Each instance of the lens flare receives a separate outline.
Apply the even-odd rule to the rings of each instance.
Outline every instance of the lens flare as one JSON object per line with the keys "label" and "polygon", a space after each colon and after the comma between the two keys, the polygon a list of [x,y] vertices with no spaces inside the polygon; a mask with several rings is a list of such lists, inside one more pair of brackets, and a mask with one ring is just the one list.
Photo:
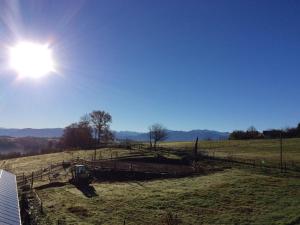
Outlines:
{"label": "lens flare", "polygon": [[17,43],[14,47],[9,48],[9,58],[10,56],[9,64],[10,68],[14,70],[20,77],[27,78],[39,78],[51,73],[55,71],[55,65],[52,55],[52,51],[49,47],[48,44],[44,44],[44,45],[32,42],[24,42],[26,41]]}

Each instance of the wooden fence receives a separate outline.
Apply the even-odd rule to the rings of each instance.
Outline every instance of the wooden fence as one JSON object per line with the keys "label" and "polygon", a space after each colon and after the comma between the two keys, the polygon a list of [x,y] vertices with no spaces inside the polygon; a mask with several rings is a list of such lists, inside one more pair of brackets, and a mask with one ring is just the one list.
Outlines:
{"label": "wooden fence", "polygon": [[26,174],[25,176],[25,173],[21,174],[18,174],[16,177],[17,183],[19,188],[22,188],[22,186],[30,184],[30,185],[32,189],[33,181],[36,180],[41,180],[46,177],[50,178],[51,180],[51,176],[55,175],[55,174],[63,169],[64,165],[65,162],[59,162],[61,163],[52,164],[47,167],[41,168],[40,170],[32,171],[31,174]]}

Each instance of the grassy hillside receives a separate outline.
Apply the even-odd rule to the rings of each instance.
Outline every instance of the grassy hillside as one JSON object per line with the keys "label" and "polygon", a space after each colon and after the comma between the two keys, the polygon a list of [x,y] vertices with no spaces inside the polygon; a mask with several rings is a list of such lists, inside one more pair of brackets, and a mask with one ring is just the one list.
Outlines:
{"label": "grassy hillside", "polygon": [[[0,160],[0,168],[6,168],[11,171],[17,174],[23,173],[28,174],[33,171],[41,169],[42,167],[46,167],[52,164],[77,158],[77,157],[87,159],[91,159],[94,155],[94,150],[85,151],[87,150],[80,150],[78,151],[69,151],[40,155],[24,157],[17,158],[5,160]],[[134,151],[130,151],[125,149],[119,150],[121,149],[100,149],[102,150],[97,150],[96,157],[104,159],[107,158],[132,154],[134,154]]]}
{"label": "grassy hillside", "polygon": [[[235,157],[255,159],[259,161],[263,161],[278,164],[280,159],[279,148],[279,140],[249,140],[243,141],[227,140],[225,141],[200,141],[199,146],[200,150],[204,150],[212,155],[224,157],[229,156],[235,156]],[[67,160],[78,157],[85,158],[91,158],[95,151],[85,151],[69,151],[58,153],[25,157],[0,161],[0,167],[4,168],[5,167],[16,173],[21,173],[23,172],[28,173],[34,170],[40,169],[46,165],[50,165],[52,163],[60,162],[63,160]],[[284,161],[293,162],[300,166],[300,139],[285,139],[283,142],[283,157]],[[101,150],[97,150],[97,157],[106,158],[117,155],[121,156],[135,153],[135,151],[112,149],[103,149]],[[181,150],[192,149],[195,143],[191,142],[165,142],[160,144],[160,146],[169,147]]]}
{"label": "grassy hillside", "polygon": [[[199,141],[199,148],[206,151],[211,155],[219,156],[224,157],[228,156],[232,156],[249,159],[263,160],[267,162],[279,163],[280,159],[280,140],[237,140],[215,141]],[[283,157],[284,161],[294,162],[300,164],[300,138],[293,139],[283,139]],[[160,146],[169,147],[177,149],[192,149],[195,143],[191,142],[166,142],[160,144]]]}
{"label": "grassy hillside", "polygon": [[[44,204],[47,220],[44,224],[56,224],[57,219],[65,219],[68,224],[123,224],[125,219],[126,224],[166,224],[167,213],[176,215],[181,224],[300,224],[300,178],[294,175],[286,174],[270,174],[264,171],[247,168],[242,169],[234,166],[225,170],[212,173],[183,178],[145,181],[111,182],[92,183],[97,195],[91,198],[85,196],[79,189],[63,180],[60,186],[39,186],[49,182],[47,178],[42,182],[38,182],[34,184]],[[252,141],[205,141],[199,143],[200,148],[215,152],[216,155],[225,156],[232,153],[239,157],[263,159],[278,163],[278,140],[256,140]],[[0,161],[0,166],[9,168],[16,173],[28,173],[54,163],[78,157],[90,159],[95,151],[74,151],[26,157]],[[97,151],[97,157],[106,158],[142,153],[150,157],[154,156],[154,152],[136,150],[116,149],[102,149]],[[285,158],[300,163],[299,149],[300,139],[290,139],[284,141]],[[189,142],[163,143],[167,146],[181,150],[185,147],[192,149],[193,143]],[[164,153],[167,157],[175,158],[178,151]]]}

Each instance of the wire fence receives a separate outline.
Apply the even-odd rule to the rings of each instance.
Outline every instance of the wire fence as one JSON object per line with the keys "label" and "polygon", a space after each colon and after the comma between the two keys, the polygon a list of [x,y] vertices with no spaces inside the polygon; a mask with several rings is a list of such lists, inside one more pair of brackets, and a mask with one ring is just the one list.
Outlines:
{"label": "wire fence", "polygon": [[282,172],[293,172],[300,173],[300,164],[299,162],[291,161],[283,161],[282,163],[278,162],[274,162],[263,159],[257,159],[245,158],[237,157],[230,155],[222,157],[220,156],[216,156],[213,154],[208,154],[207,152],[203,155],[206,159],[220,161],[224,162],[231,163],[248,166],[255,168],[268,169],[280,170]]}

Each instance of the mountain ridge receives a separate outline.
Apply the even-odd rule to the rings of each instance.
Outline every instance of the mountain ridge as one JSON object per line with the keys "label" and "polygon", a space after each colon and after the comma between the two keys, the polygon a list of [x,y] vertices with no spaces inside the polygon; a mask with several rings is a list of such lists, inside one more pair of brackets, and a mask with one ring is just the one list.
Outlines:
{"label": "mountain ridge", "polygon": [[[216,140],[223,139],[227,139],[229,135],[229,132],[223,132],[212,130],[202,129],[204,130],[198,129],[194,130],[186,131],[172,130],[168,130],[168,137],[167,141],[190,141],[194,140],[198,137],[201,140],[209,139]],[[0,136],[21,137],[29,137],[52,138],[58,138],[62,136],[63,132],[63,128],[43,128],[39,129],[31,128],[25,128],[21,129],[15,128],[0,128]],[[120,140],[124,139],[128,139],[136,141],[147,141],[149,138],[147,132],[123,131],[114,131],[116,138]]]}

